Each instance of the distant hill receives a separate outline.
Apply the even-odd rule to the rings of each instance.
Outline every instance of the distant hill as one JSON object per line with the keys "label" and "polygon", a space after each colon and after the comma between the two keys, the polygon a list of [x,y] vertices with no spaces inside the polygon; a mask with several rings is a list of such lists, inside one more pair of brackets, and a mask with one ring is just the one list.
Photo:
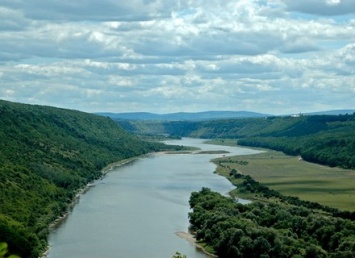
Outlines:
{"label": "distant hill", "polygon": [[[269,117],[274,115],[270,114],[247,111],[206,111],[204,112],[181,112],[173,113],[161,114],[146,112],[125,112],[121,113],[105,112],[99,112],[94,114],[112,118],[117,121],[127,120],[140,121],[194,121],[215,120],[222,119],[245,118],[252,118]],[[303,113],[302,115],[339,115],[351,114],[355,113],[355,109],[342,110],[332,110],[316,112]],[[302,114],[295,114],[295,116],[301,115]]]}
{"label": "distant hill", "polygon": [[269,148],[282,151],[291,155],[301,155],[305,160],[326,165],[355,169],[355,114],[349,114],[347,115],[315,115],[283,116],[273,116],[261,118],[226,119],[197,121],[141,121],[125,120],[117,121],[125,130],[138,135],[169,135],[175,137],[218,138],[226,138],[238,140],[238,144],[243,145]]}
{"label": "distant hill", "polygon": [[265,117],[270,116],[269,114],[265,114],[253,112],[245,111],[208,111],[204,112],[180,112],[176,113],[160,114],[145,112],[138,112],[118,113],[100,112],[95,114],[109,117],[115,120],[150,120],[161,121],[159,120],[166,121],[182,121],[187,120],[191,121],[206,120],[222,119],[237,118],[242,118]]}
{"label": "distant hill", "polygon": [[343,110],[334,110],[324,111],[316,112],[306,113],[306,115],[343,115],[350,114],[348,115],[355,113],[355,109],[349,109],[345,110],[345,109]]}

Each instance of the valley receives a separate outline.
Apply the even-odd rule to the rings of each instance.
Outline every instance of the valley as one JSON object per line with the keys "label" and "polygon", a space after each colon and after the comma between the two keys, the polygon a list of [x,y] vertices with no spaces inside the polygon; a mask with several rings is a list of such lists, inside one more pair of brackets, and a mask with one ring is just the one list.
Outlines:
{"label": "valley", "polygon": [[[182,158],[196,151],[192,158],[204,157],[215,158],[216,172],[226,177],[237,189],[227,187],[226,192],[232,190],[231,195],[249,199],[256,203],[277,205],[278,209],[287,209],[295,204],[310,213],[320,214],[344,221],[352,229],[354,218],[354,206],[355,128],[355,114],[241,118],[215,119],[192,121],[150,121],[116,120],[112,118],[78,111],[45,106],[23,104],[0,100],[0,135],[2,140],[0,144],[0,241],[10,252],[19,256],[33,258],[37,257],[47,249],[50,224],[59,217],[66,214],[72,202],[82,188],[103,177],[103,169],[111,164],[150,153],[166,151],[166,155],[173,155]],[[188,137],[207,139],[213,139],[213,143],[232,146],[246,146],[256,148],[263,148],[259,154],[234,157],[224,150],[228,147],[197,151],[177,144],[171,145],[162,144],[161,139]],[[298,254],[303,254],[315,252],[329,257],[354,251],[355,240],[344,233],[337,243],[330,249],[317,239],[313,250],[299,249]],[[197,234],[197,241],[208,242],[206,236]],[[188,181],[176,184],[177,189],[186,187]],[[139,179],[144,184],[145,178],[142,174]],[[190,193],[199,189],[189,189]]]}

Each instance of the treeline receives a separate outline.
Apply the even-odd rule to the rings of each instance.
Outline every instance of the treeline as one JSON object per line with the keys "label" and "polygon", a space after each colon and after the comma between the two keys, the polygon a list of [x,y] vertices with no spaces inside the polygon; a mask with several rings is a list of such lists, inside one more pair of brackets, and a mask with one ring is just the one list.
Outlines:
{"label": "treeline", "polygon": [[270,202],[270,203],[255,202],[246,205],[238,203],[232,198],[223,196],[204,187],[201,191],[192,193],[189,201],[192,210],[189,214],[190,223],[198,241],[203,242],[214,250],[218,257],[224,258],[251,257],[278,257],[282,258],[295,257],[326,257],[352,257],[355,252],[355,221],[333,216],[325,212],[308,208],[301,205],[294,205],[283,203]]}
{"label": "treeline", "polygon": [[6,242],[11,253],[16,254],[24,258],[31,257],[38,257],[47,246],[48,226],[56,218],[64,213],[79,189],[83,187],[89,182],[102,176],[101,170],[110,163],[154,151],[170,148],[162,144],[149,143],[127,133],[112,120],[108,118],[82,112],[43,106],[29,105],[0,101],[0,242]]}
{"label": "treeline", "polygon": [[355,169],[355,114],[347,115],[312,115],[314,116],[253,118],[237,119],[232,119],[209,121],[170,121],[165,122],[143,121],[126,121],[122,122],[124,127],[134,133],[139,134],[167,134],[179,137],[216,138],[223,138],[236,139],[240,145],[270,148],[276,150],[282,151],[287,154],[292,155],[301,155],[304,160],[330,166],[337,166],[351,169]]}
{"label": "treeline", "polygon": [[297,137],[262,137],[246,138],[238,140],[239,145],[268,148],[284,152],[285,154],[292,155],[300,155],[304,160],[334,167],[336,166],[348,169],[355,169],[355,125],[352,131],[328,131],[320,132],[316,134],[308,135]]}
{"label": "treeline", "polygon": [[304,207],[308,209],[322,211],[327,213],[332,216],[351,220],[355,221],[355,212],[346,211],[342,211],[338,209],[327,206],[314,202],[302,200],[298,197],[294,196],[287,196],[280,193],[253,179],[251,176],[238,173],[236,169],[232,169],[229,174],[229,177],[233,177],[242,181],[242,183],[236,184],[233,179],[229,178],[233,184],[237,187],[239,193],[248,192],[248,193],[259,194],[264,198],[268,199],[271,198],[275,198],[281,202],[288,204],[295,205],[300,207]]}

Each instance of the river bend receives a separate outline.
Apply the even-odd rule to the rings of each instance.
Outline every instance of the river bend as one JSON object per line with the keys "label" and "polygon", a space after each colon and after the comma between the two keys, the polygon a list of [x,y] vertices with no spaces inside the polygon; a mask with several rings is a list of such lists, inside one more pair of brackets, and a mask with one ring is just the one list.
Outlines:
{"label": "river bend", "polygon": [[[81,197],[67,218],[61,225],[51,232],[49,239],[50,247],[48,258],[95,258],[99,257],[112,258],[171,258],[178,251],[190,258],[206,258],[207,256],[196,249],[192,244],[176,235],[179,231],[188,231],[188,217],[189,208],[188,201],[192,191],[198,191],[203,187],[207,187],[224,194],[233,188],[229,181],[224,178],[213,173],[215,166],[210,160],[226,154],[171,154],[155,153],[120,167],[115,168],[86,192]],[[242,155],[256,153],[257,151],[245,148],[221,146],[206,144],[200,139],[185,138],[181,140],[168,141],[165,143],[199,147],[202,151],[224,150],[229,151],[229,155]]]}

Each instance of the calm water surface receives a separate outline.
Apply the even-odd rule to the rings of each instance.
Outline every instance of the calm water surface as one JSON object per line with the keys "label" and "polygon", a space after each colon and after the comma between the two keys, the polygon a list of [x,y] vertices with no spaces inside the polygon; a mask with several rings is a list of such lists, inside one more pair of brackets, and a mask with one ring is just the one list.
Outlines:
{"label": "calm water surface", "polygon": [[[234,187],[223,177],[213,174],[216,166],[209,161],[213,158],[222,156],[222,154],[165,154],[157,153],[135,161],[124,166],[115,168],[83,195],[66,220],[50,234],[49,241],[51,247],[48,257],[55,258],[96,258],[100,257],[111,258],[148,258],[171,258],[178,251],[190,258],[206,258],[207,256],[197,250],[192,244],[176,235],[178,231],[188,231],[188,216],[189,208],[188,201],[192,191],[198,191],[203,187],[207,187],[224,194]],[[197,139],[184,138],[183,140],[169,141],[165,143],[199,147],[203,150],[226,150],[231,153],[226,155],[240,155],[256,153],[257,151],[244,148],[220,146],[203,144],[203,140]]]}

